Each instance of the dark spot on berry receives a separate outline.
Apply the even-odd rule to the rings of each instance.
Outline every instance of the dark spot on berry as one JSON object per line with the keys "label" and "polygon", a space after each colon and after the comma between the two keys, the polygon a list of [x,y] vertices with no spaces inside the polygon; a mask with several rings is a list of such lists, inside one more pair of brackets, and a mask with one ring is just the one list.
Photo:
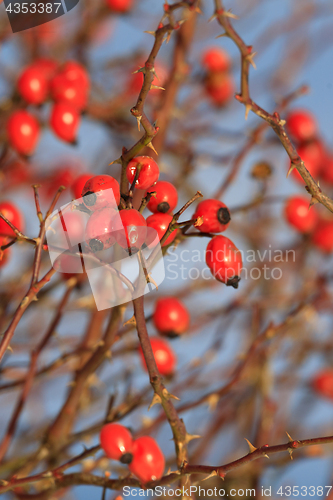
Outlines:
{"label": "dark spot on berry", "polygon": [[95,253],[96,252],[103,250],[104,246],[103,242],[97,239],[91,239],[89,242],[90,249]]}
{"label": "dark spot on berry", "polygon": [[91,191],[87,191],[84,196],[84,201],[85,205],[91,206],[95,205],[97,198],[97,194]]}
{"label": "dark spot on berry", "polygon": [[170,332],[166,332],[165,335],[166,336],[170,339],[174,339],[179,337],[179,333],[178,335],[177,333],[173,331],[168,331]]}
{"label": "dark spot on berry", "polygon": [[126,464],[128,465],[132,462],[133,458],[133,454],[131,453],[126,453],[121,456],[120,461],[122,464]]}
{"label": "dark spot on berry", "polygon": [[238,285],[241,278],[238,276],[234,276],[228,280],[226,284],[227,286],[231,286],[235,288],[236,290],[238,287]]}
{"label": "dark spot on berry", "polygon": [[231,218],[229,210],[225,207],[221,207],[218,211],[217,213],[217,217],[220,223],[223,224],[227,224],[230,222]]}
{"label": "dark spot on berry", "polygon": [[161,202],[157,207],[158,212],[163,213],[167,213],[169,211],[170,207],[169,203],[167,202]]}

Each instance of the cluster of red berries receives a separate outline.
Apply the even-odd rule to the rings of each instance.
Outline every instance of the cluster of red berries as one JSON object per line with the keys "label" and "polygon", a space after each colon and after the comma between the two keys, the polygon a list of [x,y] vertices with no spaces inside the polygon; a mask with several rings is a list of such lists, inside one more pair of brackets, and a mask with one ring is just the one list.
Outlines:
{"label": "cluster of red berries", "polygon": [[[24,220],[23,216],[21,212],[16,205],[9,201],[4,201],[0,203],[0,213],[4,215],[8,221],[12,223],[19,231],[24,232]],[[9,243],[12,239],[16,237],[15,233],[7,223],[2,219],[0,219],[0,246],[4,246]],[[8,248],[1,252],[0,259],[0,268],[9,262],[11,249]]]}
{"label": "cluster of red berries", "polygon": [[[288,132],[295,143],[299,155],[302,159],[307,169],[317,183],[318,180],[326,182],[329,186],[333,186],[333,154],[328,149],[320,137],[318,125],[316,119],[309,111],[302,109],[297,109],[290,111],[286,118],[286,127]],[[293,178],[297,181],[304,184],[303,180],[296,169],[293,169],[292,174]]]}
{"label": "cluster of red berries", "polygon": [[[28,105],[42,105],[51,96],[53,103],[50,118],[50,125],[55,134],[61,139],[70,143],[75,143],[80,122],[80,114],[85,108],[87,104],[90,84],[89,77],[85,68],[75,61],[69,61],[59,68],[55,61],[47,59],[39,59],[24,69],[17,82],[17,89],[20,95]],[[7,123],[7,133],[10,144],[17,152],[23,155],[32,155],[38,143],[40,133],[40,126],[38,120],[31,112],[24,109],[20,109],[13,112],[10,116]]]}
{"label": "cluster of red berries", "polygon": [[111,423],[104,425],[100,433],[100,443],[103,450],[110,459],[116,460],[128,465],[130,471],[144,484],[161,478],[163,474],[165,466],[165,461],[163,453],[154,439],[148,436],[143,436],[136,439],[133,439],[131,434],[127,428],[117,423]]}
{"label": "cluster of red berries", "polygon": [[[288,199],[284,208],[285,218],[290,225],[300,233],[309,234],[313,245],[322,251],[329,253],[333,251],[333,218],[326,218],[322,217],[316,206],[309,207],[309,200],[307,197],[296,195]],[[330,216],[325,214],[325,217],[329,217]]]}
{"label": "cluster of red berries", "polygon": [[211,47],[203,54],[202,61],[202,65],[206,72],[204,83],[205,90],[212,103],[217,106],[222,106],[229,102],[235,92],[235,87],[234,80],[231,73],[231,61],[229,55],[222,49],[218,47]]}

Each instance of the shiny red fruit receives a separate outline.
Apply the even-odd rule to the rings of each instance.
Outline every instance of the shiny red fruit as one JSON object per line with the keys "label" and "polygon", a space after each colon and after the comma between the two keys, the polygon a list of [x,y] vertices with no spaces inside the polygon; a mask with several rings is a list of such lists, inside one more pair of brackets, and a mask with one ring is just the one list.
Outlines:
{"label": "shiny red fruit", "polygon": [[102,209],[103,208],[112,208],[116,209],[120,202],[120,192],[119,183],[112,176],[106,175],[98,175],[90,178],[85,184],[82,190],[81,196],[83,197],[83,202],[87,208],[93,211]]}
{"label": "shiny red fruit", "polygon": [[188,329],[190,322],[190,316],[188,310],[182,302],[176,298],[171,297],[160,298],[156,303],[155,310],[153,315],[153,319],[156,329],[163,335],[174,337],[183,333]]}
{"label": "shiny red fruit", "polygon": [[114,219],[117,214],[116,210],[112,208],[103,208],[103,209],[93,212],[88,221],[85,233],[85,239],[92,252],[97,252],[111,247],[116,241],[114,234]]}
{"label": "shiny red fruit", "polygon": [[318,132],[318,127],[317,122],[315,118],[309,111],[300,109],[297,109],[290,111],[286,118],[286,127],[288,132],[296,142],[304,142],[313,139],[317,136]]}
{"label": "shiny red fruit", "polygon": [[[23,216],[21,212],[13,203],[8,201],[0,202],[0,211],[19,231],[24,232],[24,220]],[[0,219],[0,236],[2,237],[6,236],[15,237],[15,233],[6,222],[2,219]]]}
{"label": "shiny red fruit", "polygon": [[51,114],[51,118],[50,123],[53,130],[56,135],[61,139],[67,142],[74,143],[76,140],[78,130],[80,122],[80,116],[76,108],[69,104],[61,102],[54,104]]}
{"label": "shiny red fruit", "polygon": [[[320,141],[313,141],[311,142],[302,144],[296,149],[299,155],[303,161],[307,169],[314,179],[317,180],[320,175],[323,161],[325,154],[323,146]],[[294,168],[291,175],[300,183],[304,184],[303,180],[296,168]]]}
{"label": "shiny red fruit", "polygon": [[[166,340],[152,337],[154,338],[150,338],[151,345],[158,370],[162,376],[163,375],[168,376],[173,374],[176,367],[177,359],[173,351]],[[140,346],[139,351],[143,367],[147,370],[145,359],[142,350]]]}
{"label": "shiny red fruit", "polygon": [[22,72],[18,80],[17,87],[20,94],[27,103],[37,105],[42,104],[46,100],[48,92],[48,82],[44,72],[34,66],[29,66]]}
{"label": "shiny red fruit", "polygon": [[73,83],[80,85],[85,88],[90,88],[90,79],[88,74],[84,66],[79,63],[75,61],[67,61],[62,67],[60,71],[61,74],[65,75],[67,80]]}
{"label": "shiny red fruit", "polygon": [[315,391],[320,395],[333,401],[333,369],[325,369],[316,374],[316,375],[312,382],[312,385]]}
{"label": "shiny red fruit", "polygon": [[106,0],[106,3],[109,8],[113,11],[119,13],[123,13],[128,11],[132,8],[133,4],[133,0]]}
{"label": "shiny red fruit", "polygon": [[146,239],[147,233],[147,224],[145,218],[136,209],[127,209],[119,211],[119,218],[116,223],[116,231],[115,235],[117,243],[123,248],[131,251],[140,249]]}
{"label": "shiny red fruit", "polygon": [[242,268],[242,258],[241,253],[230,239],[222,235],[218,235],[213,237],[207,246],[206,253],[206,262],[212,274],[217,280],[222,282],[229,286],[233,286],[234,288],[238,288],[238,284],[240,280],[240,275]]}
{"label": "shiny red fruit", "polygon": [[63,280],[67,280],[73,277],[77,277],[81,274],[84,274],[84,270],[82,265],[82,261],[80,255],[73,254],[68,251],[63,253],[54,261],[53,266],[59,273],[61,273]]}
{"label": "shiny red fruit", "polygon": [[27,155],[31,155],[35,149],[39,140],[40,130],[39,124],[36,118],[25,110],[18,110],[11,115],[7,123],[7,131],[9,140],[13,148],[17,150],[20,154]]}
{"label": "shiny red fruit", "polygon": [[100,441],[101,447],[106,455],[111,459],[120,461],[125,464],[130,464],[133,457],[132,453],[133,445],[133,440],[131,434],[128,429],[120,424],[116,423],[110,423],[103,426],[100,433]]}
{"label": "shiny red fruit", "polygon": [[192,218],[196,220],[199,216],[203,219],[203,223],[196,227],[202,232],[215,233],[219,233],[225,231],[228,227],[231,219],[229,210],[225,204],[218,200],[214,199],[208,199],[200,202],[197,207],[195,212]]}
{"label": "shiny red fruit", "polygon": [[57,62],[51,59],[45,58],[39,58],[32,63],[30,67],[32,67],[39,70],[39,71],[43,73],[48,83],[49,83],[55,74],[57,70],[58,66]]}
{"label": "shiny red fruit", "polygon": [[229,70],[231,65],[231,61],[229,56],[227,52],[222,49],[218,47],[211,47],[204,52],[202,59],[202,64],[206,71],[210,72],[214,72],[225,71]]}
{"label": "shiny red fruit", "polygon": [[218,73],[217,75],[213,74],[211,78],[207,79],[205,83],[205,90],[212,104],[219,107],[227,104],[233,97],[235,93],[235,86],[233,78],[229,75],[222,74]]}
{"label": "shiny red fruit", "polygon": [[132,184],[134,180],[138,166],[140,168],[140,172],[136,181],[135,186],[138,189],[147,189],[151,187],[158,179],[159,175],[159,168],[157,164],[151,157],[145,156],[139,156],[132,159],[127,165],[126,174],[128,181]]}
{"label": "shiny red fruit", "polygon": [[319,249],[324,252],[331,253],[333,250],[333,220],[322,220],[318,225],[314,231],[312,235],[312,241],[313,245]]}
{"label": "shiny red fruit", "polygon": [[59,224],[60,225],[56,224],[56,232],[58,227],[67,233],[66,238],[68,238],[68,243],[70,247],[85,240],[85,228],[87,215],[77,210],[73,211],[67,210],[63,212],[59,211],[60,218],[59,219]]}
{"label": "shiny red fruit", "polygon": [[129,466],[129,470],[143,483],[147,483],[151,481],[158,480],[163,476],[165,465],[164,455],[156,442],[151,436],[141,436],[133,442],[133,459]]}
{"label": "shiny red fruit", "polygon": [[147,193],[151,192],[155,192],[157,194],[151,198],[146,207],[153,213],[161,212],[162,213],[168,213],[174,210],[177,205],[178,201],[178,194],[176,188],[170,182],[164,181],[157,181],[152,187],[147,190]]}
{"label": "shiny red fruit", "polygon": [[80,199],[82,195],[82,191],[87,181],[93,177],[93,173],[87,173],[79,176],[75,179],[70,188],[74,199]]}
{"label": "shiny red fruit", "polygon": [[[170,223],[172,220],[172,216],[168,214],[157,213],[149,216],[146,220],[148,229],[149,228],[155,229],[159,241],[161,240],[167,231]],[[146,245],[150,247],[155,245],[159,242],[156,240],[156,235],[154,231],[148,231]],[[163,248],[173,242],[177,235],[177,229],[174,229],[163,244]]]}
{"label": "shiny red fruit", "polygon": [[314,206],[309,210],[309,201],[306,197],[298,196],[293,196],[287,200],[284,211],[287,222],[294,228],[301,233],[308,233],[313,231],[317,224],[318,220],[318,215]]}
{"label": "shiny red fruit", "polygon": [[62,72],[55,76],[52,80],[51,85],[51,94],[53,99],[57,102],[62,102],[70,104],[79,111],[85,110],[88,100],[89,87],[81,84],[79,80],[69,80],[66,73]]}

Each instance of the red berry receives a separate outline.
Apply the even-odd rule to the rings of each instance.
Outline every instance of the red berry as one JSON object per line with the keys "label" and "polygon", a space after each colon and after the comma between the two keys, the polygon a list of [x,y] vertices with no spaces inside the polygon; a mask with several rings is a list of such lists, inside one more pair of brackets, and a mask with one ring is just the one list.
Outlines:
{"label": "red berry", "polygon": [[103,450],[106,455],[110,458],[114,460],[118,460],[125,464],[130,464],[133,457],[132,453],[133,445],[133,440],[131,434],[127,428],[117,423],[110,423],[103,426],[100,433],[100,443]]}
{"label": "red berry", "polygon": [[222,74],[218,73],[217,75],[213,74],[211,78],[207,79],[205,86],[205,90],[213,105],[218,106],[222,106],[226,104],[230,101],[233,96],[235,92],[235,87],[233,78],[229,75]]}
{"label": "red berry", "polygon": [[143,436],[133,441],[133,459],[129,466],[129,470],[143,483],[148,483],[149,481],[158,480],[163,476],[165,465],[164,455],[156,442],[152,437],[147,436]]}
{"label": "red berry", "polygon": [[52,79],[51,86],[51,93],[54,100],[58,102],[62,102],[69,103],[79,111],[82,111],[86,107],[88,99],[88,92],[89,88],[81,84],[80,81],[76,80],[73,81],[68,79],[66,73],[62,72],[57,75]]}
{"label": "red berry", "polygon": [[170,182],[164,181],[159,181],[146,191],[147,193],[152,192],[156,192],[156,195],[151,197],[151,198],[146,207],[153,213],[161,212],[162,213],[168,213],[174,210],[178,202],[178,194],[176,188]]}
{"label": "red berry", "polygon": [[9,140],[13,148],[17,150],[20,154],[29,155],[33,153],[36,147],[39,138],[40,132],[39,124],[35,117],[26,111],[24,110],[20,110],[14,112],[10,117],[7,123],[7,131]]}
{"label": "red berry", "polygon": [[217,47],[212,47],[204,52],[202,59],[202,64],[205,69],[210,72],[226,71],[230,69],[231,63],[230,58],[226,51]]}
{"label": "red berry", "polygon": [[[5,201],[0,203],[0,211],[19,231],[24,232],[24,219],[22,213],[13,203]],[[15,237],[15,233],[6,222],[2,219],[0,219],[0,236],[2,237],[6,236]]]}
{"label": "red berry", "polygon": [[36,60],[29,66],[37,69],[43,73],[48,83],[50,82],[57,70],[58,64],[54,60],[46,58],[40,58]]}
{"label": "red berry", "polygon": [[17,86],[20,94],[27,103],[37,105],[42,103],[46,100],[48,91],[48,82],[44,72],[35,66],[29,66],[23,71],[18,80]]}
{"label": "red berry", "polygon": [[90,178],[84,185],[81,195],[83,197],[83,201],[86,207],[93,211],[102,209],[103,208],[112,208],[116,209],[120,202],[120,192],[119,183],[112,176],[106,175],[98,175]]}
{"label": "red berry", "polygon": [[80,255],[73,254],[68,251],[63,253],[58,257],[56,259],[53,264],[54,269],[56,269],[62,276],[65,280],[69,279],[73,277],[77,277],[78,274],[83,274],[84,272]]}
{"label": "red berry", "polygon": [[122,13],[129,11],[132,8],[133,4],[133,0],[106,0],[107,5],[111,10],[115,12]]}
{"label": "red berry", "polygon": [[188,329],[190,322],[190,316],[188,310],[180,300],[172,297],[166,297],[158,300],[156,304],[153,319],[156,329],[162,334],[171,337],[177,336],[183,333]]}
{"label": "red berry", "polygon": [[79,63],[75,61],[67,61],[63,66],[60,72],[61,74],[65,75],[67,80],[78,85],[80,85],[86,89],[89,89],[90,85],[90,79],[88,74],[84,66]]}
{"label": "red berry", "polygon": [[[156,213],[146,218],[147,227],[153,229],[157,232],[158,241],[160,241],[168,229],[169,225],[172,220],[172,216],[168,214],[160,213]],[[149,247],[157,245],[156,237],[156,232],[148,230],[146,243]],[[174,229],[168,237],[162,246],[167,246],[173,242],[177,234],[177,229]]]}
{"label": "red berry", "polygon": [[[314,141],[302,144],[297,148],[297,152],[303,161],[307,169],[314,179],[317,179],[320,173],[325,152],[322,143],[319,141]],[[292,172],[294,179],[303,184],[305,183],[295,167]]]}
{"label": "red berry", "polygon": [[51,114],[51,118],[50,123],[53,130],[56,135],[60,138],[67,142],[74,143],[76,140],[77,132],[79,127],[80,121],[80,116],[76,108],[70,104],[62,102],[54,104]]}
{"label": "red berry", "polygon": [[87,173],[81,175],[77,177],[76,178],[72,184],[70,188],[75,200],[76,199],[81,198],[82,194],[82,191],[87,181],[93,177],[93,174],[89,173]]}
{"label": "red berry", "polygon": [[318,219],[318,215],[314,206],[309,210],[309,201],[307,198],[300,196],[293,196],[287,200],[285,207],[285,217],[288,223],[292,226],[298,231],[302,233],[308,233],[313,231],[317,223]]}
{"label": "red berry", "polygon": [[[175,355],[173,351],[165,339],[154,338],[150,338],[151,345],[158,370],[162,376],[163,375],[168,376],[173,374],[175,370],[177,360]],[[139,351],[143,367],[147,370],[146,364],[143,353],[140,346]]]}
{"label": "red berry", "polygon": [[[142,72],[134,73],[133,72],[138,70],[140,67],[144,67],[146,63],[142,62],[140,65],[132,69],[132,74],[128,82],[128,87],[127,91],[131,94],[136,94],[136,95],[140,92],[144,80],[144,76]],[[158,75],[153,77],[152,85],[163,88],[167,82],[168,78],[168,71],[167,67],[159,62],[155,62],[154,66],[156,75]],[[159,89],[152,89],[149,91],[149,95],[157,95],[164,91],[162,91]]]}
{"label": "red berry", "polygon": [[293,110],[287,115],[286,122],[286,127],[289,133],[295,141],[301,142],[310,140],[315,138],[318,132],[318,128],[316,120],[314,116],[307,110],[297,109],[298,110]]}
{"label": "red berry", "polygon": [[238,288],[238,284],[240,280],[240,275],[242,267],[242,258],[241,253],[230,239],[221,235],[213,237],[207,246],[206,253],[206,262],[212,274],[217,280],[222,282],[229,286],[233,286],[234,288]]}
{"label": "red berry", "polygon": [[147,233],[147,224],[145,218],[136,209],[127,209],[119,211],[119,218],[114,225],[116,230],[115,235],[117,242],[122,248],[127,249],[131,252],[140,249],[146,239]]}
{"label": "red berry", "polygon": [[217,233],[225,231],[228,227],[231,219],[229,210],[225,204],[218,200],[212,199],[208,199],[202,201],[199,203],[193,216],[193,219],[197,219],[199,217],[203,217],[203,223],[197,227],[201,232]]}
{"label": "red berry", "polygon": [[318,225],[314,231],[312,235],[312,243],[318,248],[324,252],[329,253],[333,251],[333,220],[322,220]]}
{"label": "red berry", "polygon": [[94,252],[104,250],[111,247],[115,243],[114,228],[115,223],[114,222],[117,212],[112,208],[103,208],[103,209],[95,211],[90,217],[86,226],[85,239],[90,249]]}
{"label": "red berry", "polygon": [[55,224],[55,230],[61,230],[66,232],[66,238],[68,238],[68,242],[69,246],[72,246],[82,242],[85,238],[85,228],[86,224],[87,214],[78,210],[72,211],[68,210],[63,212],[59,211],[60,216],[59,220],[59,224]]}
{"label": "red berry", "polygon": [[313,387],[320,395],[329,399],[333,401],[333,369],[325,369],[316,374],[315,378],[314,378],[312,383]]}
{"label": "red berry", "polygon": [[136,189],[147,189],[151,187],[158,179],[159,175],[159,168],[157,164],[151,157],[145,156],[139,156],[134,158],[129,162],[127,166],[126,173],[128,181],[132,184],[134,180],[138,166],[140,165],[140,171],[137,179],[135,185]]}

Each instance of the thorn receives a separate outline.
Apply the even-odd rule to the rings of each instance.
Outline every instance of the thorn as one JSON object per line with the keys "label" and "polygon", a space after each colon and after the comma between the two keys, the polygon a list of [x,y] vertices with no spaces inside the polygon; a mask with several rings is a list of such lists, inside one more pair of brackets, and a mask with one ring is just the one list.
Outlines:
{"label": "thorn", "polygon": [[139,132],[140,130],[140,126],[142,118],[142,114],[141,116],[136,116],[137,123],[138,129]]}
{"label": "thorn", "polygon": [[72,381],[71,381],[67,383],[67,387],[75,387],[76,386],[76,382],[74,380]]}
{"label": "thorn", "polygon": [[285,123],[286,125],[286,120],[282,119],[280,119],[279,124],[281,127],[284,127]]}
{"label": "thorn", "polygon": [[129,319],[129,320],[124,323],[123,322],[123,327],[128,326],[126,325],[131,325],[136,326],[136,319],[134,315]]}
{"label": "thorn", "polygon": [[166,36],[165,38],[166,44],[168,44],[170,40],[171,36],[171,31],[169,31]]}
{"label": "thorn", "polygon": [[296,167],[292,162],[291,165],[287,173],[287,179],[289,176]]}
{"label": "thorn", "polygon": [[239,17],[231,12],[229,9],[228,11],[224,11],[223,14],[226,17],[233,18],[231,19],[239,20]]}
{"label": "thorn", "polygon": [[143,32],[154,36],[156,35],[156,32],[154,31],[145,31]]}
{"label": "thorn", "polygon": [[292,457],[293,450],[290,448],[288,448],[289,456],[290,454],[290,459],[293,460],[293,455]]}
{"label": "thorn", "polygon": [[109,164],[109,165],[116,164],[122,164],[121,158],[119,158],[115,160],[110,163]]}
{"label": "thorn", "polygon": [[6,486],[9,485],[9,482],[3,479],[2,480],[1,478],[0,483],[2,486]]}
{"label": "thorn", "polygon": [[216,470],[213,470],[211,474],[210,474],[206,477],[203,479],[201,480],[204,481],[205,481],[211,478],[212,477],[217,476],[218,474]]}
{"label": "thorn", "polygon": [[248,444],[250,452],[248,453],[252,453],[256,451],[257,449],[258,448],[254,447],[248,439],[244,438]]}
{"label": "thorn", "polygon": [[252,106],[250,104],[246,104],[245,107],[245,120],[247,120],[248,116],[249,113],[252,108]]}
{"label": "thorn", "polygon": [[150,90],[153,89],[165,90],[165,88],[157,86],[152,84],[150,88]]}
{"label": "thorn", "polygon": [[193,435],[186,433],[186,435],[185,440],[186,444],[195,439],[198,439],[202,437],[203,436],[197,435]]}
{"label": "thorn", "polygon": [[141,72],[145,74],[146,70],[146,68],[144,67],[140,67],[139,69],[131,73],[134,74]]}
{"label": "thorn", "polygon": [[12,354],[14,352],[12,347],[9,345],[8,344],[7,350],[11,352]]}
{"label": "thorn", "polygon": [[250,63],[253,67],[255,69],[257,69],[256,65],[253,60],[254,57],[256,56],[257,52],[253,52],[247,56],[246,57],[246,58]]}
{"label": "thorn", "polygon": [[180,401],[180,399],[172,394],[171,395],[165,387],[162,392],[163,395],[165,399],[169,400],[170,399],[174,399],[178,401]]}
{"label": "thorn", "polygon": [[156,393],[155,392],[152,400],[152,401],[149,406],[148,408],[148,412],[155,404],[162,404],[162,400],[160,396]]}
{"label": "thorn", "polygon": [[204,14],[203,13],[199,7],[197,5],[194,9],[194,11],[198,13],[200,15]]}
{"label": "thorn", "polygon": [[155,287],[157,292],[158,290],[158,286],[156,282],[151,276],[149,273],[147,276],[146,282],[147,280],[147,283],[152,283]]}
{"label": "thorn", "polygon": [[215,37],[217,39],[223,37],[228,37],[229,36],[226,32],[224,33],[223,33]]}
{"label": "thorn", "polygon": [[318,199],[315,198],[314,195],[311,198],[310,204],[309,205],[309,209],[314,205],[318,203],[319,203]]}
{"label": "thorn", "polygon": [[149,142],[146,146],[153,150],[156,155],[158,155],[158,154],[153,145],[152,142]]}
{"label": "thorn", "polygon": [[212,412],[216,410],[218,402],[219,402],[220,398],[218,394],[211,394],[207,399],[209,411]]}
{"label": "thorn", "polygon": [[287,431],[286,430],[286,434],[289,439],[290,442],[294,441],[292,437],[291,437]]}
{"label": "thorn", "polygon": [[53,473],[50,471],[48,471],[44,473],[41,475],[41,477],[46,478],[48,478],[53,477]]}
{"label": "thorn", "polygon": [[210,22],[217,18],[217,14],[215,12],[208,20],[208,22]]}

